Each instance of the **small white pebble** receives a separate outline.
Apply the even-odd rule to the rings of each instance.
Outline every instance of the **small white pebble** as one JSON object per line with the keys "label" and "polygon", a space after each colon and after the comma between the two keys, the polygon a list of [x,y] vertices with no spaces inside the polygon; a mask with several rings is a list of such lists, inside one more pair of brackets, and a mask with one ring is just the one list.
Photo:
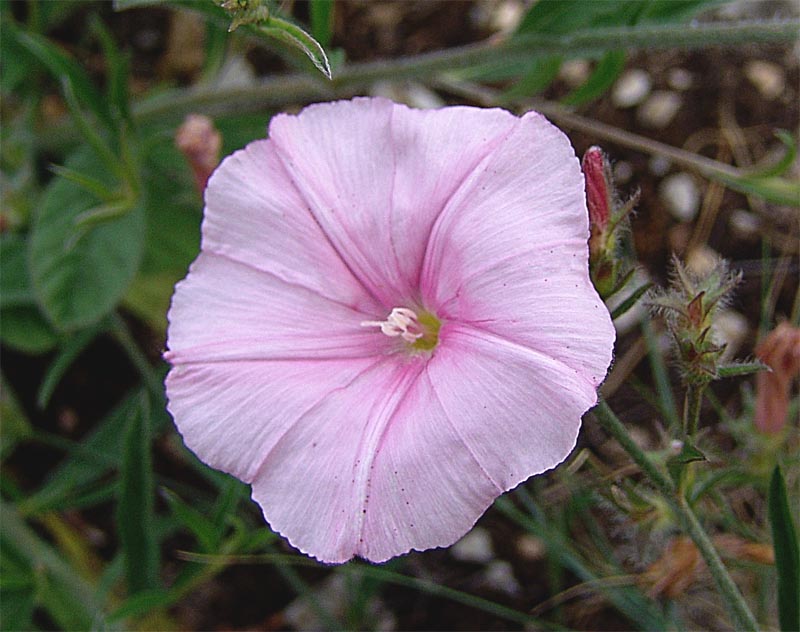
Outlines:
{"label": "small white pebble", "polygon": [[651,157],[648,163],[649,170],[654,176],[661,177],[666,175],[670,168],[672,163],[668,158],[660,155],[656,155]]}
{"label": "small white pebble", "polygon": [[564,62],[560,67],[558,75],[569,87],[576,87],[583,84],[589,77],[591,70],[589,62],[584,59],[571,59]]}
{"label": "small white pebble", "polygon": [[250,87],[256,83],[256,76],[252,67],[244,57],[239,55],[234,55],[229,57],[220,70],[214,83],[215,90],[226,90]]}
{"label": "small white pebble", "polygon": [[725,344],[726,346],[721,359],[724,362],[730,361],[735,358],[738,351],[747,338],[750,332],[750,328],[749,323],[746,317],[740,313],[730,309],[725,309],[718,312],[715,317],[712,324],[712,334],[715,341],[719,344]]}
{"label": "small white pebble", "polygon": [[494,558],[494,553],[490,535],[486,530],[479,527],[476,527],[450,548],[451,556],[460,561],[484,563]]}
{"label": "small white pebble", "polygon": [[780,66],[774,63],[761,60],[752,60],[747,62],[744,68],[744,74],[748,79],[765,98],[769,99],[773,99],[777,97],[784,91],[786,84],[785,72]]}
{"label": "small white pebble", "polygon": [[502,560],[495,560],[488,565],[484,575],[487,586],[510,595],[515,595],[521,593],[521,587],[514,574],[512,565],[508,561]]}
{"label": "small white pebble", "polygon": [[693,248],[687,253],[685,258],[687,269],[699,276],[704,276],[710,273],[719,264],[721,257],[714,249],[704,244]]}
{"label": "small white pebble", "polygon": [[407,85],[406,96],[406,103],[411,107],[421,109],[435,109],[443,107],[445,103],[438,94],[418,82],[412,82]]}
{"label": "small white pebble", "polygon": [[541,538],[528,534],[524,534],[518,538],[516,545],[517,551],[523,558],[533,561],[545,558],[547,548],[545,543]]}
{"label": "small white pebble", "polygon": [[640,123],[648,127],[656,129],[663,129],[671,122],[679,110],[682,104],[682,99],[680,95],[675,92],[659,90],[652,93],[643,104],[642,103],[637,112],[637,117]]}
{"label": "small white pebble", "polygon": [[516,30],[524,15],[526,8],[524,4],[518,0],[505,0],[501,2],[493,2],[488,5],[494,9],[491,16],[490,23],[490,27],[494,30],[501,33],[511,33]]}
{"label": "small white pebble", "polygon": [[683,68],[671,68],[666,79],[668,84],[673,90],[684,91],[690,89],[693,84],[693,77],[691,72]]}
{"label": "small white pebble", "polygon": [[613,176],[617,184],[625,184],[629,182],[633,176],[633,167],[628,161],[617,161],[613,167]]}
{"label": "small white pebble", "polygon": [[756,237],[761,227],[761,222],[758,216],[744,209],[735,209],[731,214],[729,220],[729,225],[734,234],[741,238],[746,239]]}
{"label": "small white pebble", "polygon": [[669,176],[663,180],[659,188],[660,196],[673,216],[680,221],[685,222],[693,220],[699,211],[701,199],[700,191],[693,177],[686,173],[681,172]]}
{"label": "small white pebble", "polygon": [[616,82],[613,88],[611,96],[612,102],[616,107],[623,108],[627,108],[635,106],[643,102],[650,92],[652,87],[652,81],[650,75],[645,71],[641,69],[631,69],[623,74]]}

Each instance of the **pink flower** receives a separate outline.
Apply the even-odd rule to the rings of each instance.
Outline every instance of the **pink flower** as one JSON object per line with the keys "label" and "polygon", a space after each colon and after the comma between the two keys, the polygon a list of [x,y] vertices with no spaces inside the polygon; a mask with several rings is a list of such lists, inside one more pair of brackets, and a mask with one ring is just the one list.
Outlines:
{"label": "pink flower", "polygon": [[582,414],[596,402],[596,390],[611,360],[614,332],[608,313],[590,283],[587,265],[588,222],[581,169],[566,136],[535,112],[518,118],[505,111],[458,107],[420,112],[384,99],[362,99],[309,106],[299,114],[273,117],[267,140],[256,141],[224,160],[208,183],[201,253],[175,292],[169,316],[167,393],[169,408],[186,443],[204,461],[249,483],[268,523],[302,551],[324,562],[343,562],[356,555],[378,562],[409,551],[450,545],[466,533],[497,496],[561,462],[574,447]]}

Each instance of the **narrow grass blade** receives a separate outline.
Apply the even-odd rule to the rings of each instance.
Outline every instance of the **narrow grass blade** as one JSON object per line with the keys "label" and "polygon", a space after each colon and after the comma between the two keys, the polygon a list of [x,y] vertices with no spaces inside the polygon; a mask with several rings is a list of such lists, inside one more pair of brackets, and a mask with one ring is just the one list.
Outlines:
{"label": "narrow grass blade", "polygon": [[800,556],[797,533],[793,522],[792,513],[784,479],[780,467],[776,465],[771,478],[769,492],[769,515],[772,531],[778,582],[778,610],[781,629],[785,632],[800,630]]}
{"label": "narrow grass blade", "polygon": [[152,460],[150,448],[150,408],[147,396],[141,395],[138,406],[128,418],[123,450],[119,500],[116,517],[121,546],[124,552],[129,595],[158,587],[159,550],[154,530],[154,509]]}

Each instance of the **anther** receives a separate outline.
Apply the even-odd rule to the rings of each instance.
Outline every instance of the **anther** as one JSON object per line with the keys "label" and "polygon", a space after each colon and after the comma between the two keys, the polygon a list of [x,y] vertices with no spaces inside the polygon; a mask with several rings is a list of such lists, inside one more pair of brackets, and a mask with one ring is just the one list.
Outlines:
{"label": "anther", "polygon": [[409,343],[413,343],[423,336],[423,331],[420,325],[417,314],[413,310],[402,307],[395,307],[391,312],[385,321],[363,321],[359,324],[364,327],[379,327],[384,334],[391,337],[400,337],[405,341]]}

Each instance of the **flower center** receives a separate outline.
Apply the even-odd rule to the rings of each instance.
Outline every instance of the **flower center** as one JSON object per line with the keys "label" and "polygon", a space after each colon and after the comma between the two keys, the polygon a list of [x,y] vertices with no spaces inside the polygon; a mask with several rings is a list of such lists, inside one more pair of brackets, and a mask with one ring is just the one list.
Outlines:
{"label": "flower center", "polygon": [[438,342],[438,335],[441,323],[433,314],[423,311],[418,315],[415,311],[404,307],[395,307],[384,321],[362,321],[360,326],[369,327],[379,327],[382,333],[390,337],[400,337],[414,349],[423,350],[432,350]]}

